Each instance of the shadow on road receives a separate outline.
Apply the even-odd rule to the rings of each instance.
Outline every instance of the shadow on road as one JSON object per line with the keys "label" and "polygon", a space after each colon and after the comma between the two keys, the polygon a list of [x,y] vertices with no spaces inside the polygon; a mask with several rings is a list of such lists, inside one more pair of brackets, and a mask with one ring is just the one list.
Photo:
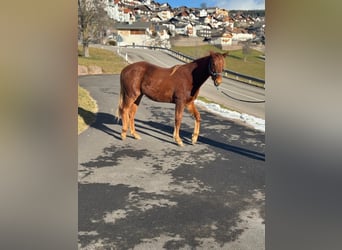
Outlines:
{"label": "shadow on road", "polygon": [[209,145],[215,147],[229,151],[254,159],[258,160],[265,161],[265,154],[239,147],[231,145],[217,141],[205,137],[199,136],[199,137],[198,141]]}
{"label": "shadow on road", "polygon": [[[175,143],[172,137],[173,132],[173,128],[169,125],[158,122],[135,119],[136,126],[137,132],[150,136],[163,142],[174,144]],[[213,147],[228,151],[235,153],[254,159],[258,160],[265,161],[265,154],[244,148],[225,143],[225,142],[216,140],[206,137],[200,135],[198,139],[198,143],[203,143]],[[109,135],[121,141],[121,133],[116,131],[105,125],[121,124],[114,115],[106,113],[100,112],[96,114],[96,119],[94,123],[88,124],[92,127],[104,132]],[[183,139],[183,143],[187,145],[192,145],[191,141],[192,133],[183,129],[180,131],[180,135]],[[81,108],[77,108],[79,113],[82,117],[91,117],[92,112],[90,112]],[[167,140],[163,137],[171,138]],[[90,120],[89,119],[85,119],[86,122]],[[159,136],[154,134],[161,134]],[[213,135],[214,131],[210,134]]]}
{"label": "shadow on road", "polygon": [[95,114],[89,111],[82,108],[78,107],[78,113],[84,120],[86,124],[92,127],[104,132],[109,135],[121,140],[121,134],[118,132],[112,129],[105,125],[109,125],[118,124],[117,118],[113,115],[107,113],[99,112]]}
{"label": "shadow on road", "polygon": [[[205,137],[200,135],[198,139],[198,143],[203,143],[208,145],[214,147],[235,153],[254,159],[258,160],[265,161],[265,154],[261,153],[251,150],[240,147],[234,146],[229,144]],[[160,123],[152,121],[145,121],[136,119],[137,126],[135,126],[145,130],[152,130],[159,133],[172,138],[173,127]],[[192,145],[191,141],[192,133],[184,130],[180,130],[180,135],[183,140],[183,143],[185,144]],[[168,141],[162,138],[157,136],[152,136],[155,138],[165,142],[173,142],[172,140]],[[141,129],[140,132],[150,135],[149,133],[144,132]]]}
{"label": "shadow on road", "polygon": [[[172,236],[164,244],[163,249],[178,249],[186,246],[190,246],[194,249],[203,243],[196,236],[198,235],[204,238],[211,238],[220,245],[237,239],[244,230],[236,227],[239,219],[239,208],[232,206],[226,207],[225,202],[216,191],[211,192],[195,193],[190,195],[186,194],[177,193],[173,195],[167,194],[147,193],[142,189],[121,184],[113,185],[96,183],[94,184],[79,184],[79,210],[78,214],[79,226],[79,238],[82,247],[86,249],[87,245],[101,241],[104,245],[115,246],[115,249],[130,249],[139,244],[146,242],[147,239],[153,240],[161,236],[166,235]],[[170,201],[173,205],[158,205],[142,207],[143,201],[152,202],[157,204],[161,201]],[[243,207],[249,205],[245,202],[239,200],[239,205]],[[95,206],[97,209],[97,214],[92,210]],[[114,216],[121,213],[122,217]],[[89,232],[96,232],[95,234],[87,233]]]}
{"label": "shadow on road", "polygon": [[78,107],[78,115],[79,115],[83,118],[84,122],[88,125],[90,125],[94,122],[96,118],[96,114],[90,111],[84,109],[80,107]]}
{"label": "shadow on road", "polygon": [[121,133],[112,129],[105,125],[108,125],[119,124],[119,122],[115,116],[111,114],[100,112],[98,113],[97,114],[96,121],[91,125],[92,127],[102,131],[115,138],[119,140],[121,140]]}

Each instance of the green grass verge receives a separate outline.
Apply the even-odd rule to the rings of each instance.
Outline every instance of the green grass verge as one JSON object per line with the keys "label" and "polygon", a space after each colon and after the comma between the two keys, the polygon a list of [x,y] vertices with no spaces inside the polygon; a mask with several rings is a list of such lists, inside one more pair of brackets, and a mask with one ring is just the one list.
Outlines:
{"label": "green grass verge", "polygon": [[[80,65],[89,66],[94,65],[98,66],[102,68],[103,73],[108,74],[119,74],[123,68],[123,67],[127,65],[123,58],[122,58],[115,53],[108,50],[95,48],[89,48],[89,52],[90,56],[89,58],[81,57],[83,56],[78,56],[78,64]],[[78,46],[78,54],[81,55],[82,53],[82,46]]]}
{"label": "green grass verge", "polygon": [[79,86],[78,87],[78,134],[82,133],[90,125],[94,122],[95,122],[96,117],[96,113],[98,110],[98,108],[95,100],[91,98],[91,97],[88,91],[83,88]]}
{"label": "green grass verge", "polygon": [[[251,51],[247,58],[246,62],[244,62],[244,56],[242,50],[235,50],[229,51],[229,55],[226,59],[226,69],[250,76],[256,77],[261,79],[265,79],[265,62],[259,58],[263,53],[256,50],[251,49]],[[204,45],[202,46],[196,46],[192,47],[186,46],[173,46],[172,49],[174,50],[195,58],[198,58],[209,55],[209,51],[219,52],[222,53],[226,51],[220,49],[214,46],[210,45]]]}

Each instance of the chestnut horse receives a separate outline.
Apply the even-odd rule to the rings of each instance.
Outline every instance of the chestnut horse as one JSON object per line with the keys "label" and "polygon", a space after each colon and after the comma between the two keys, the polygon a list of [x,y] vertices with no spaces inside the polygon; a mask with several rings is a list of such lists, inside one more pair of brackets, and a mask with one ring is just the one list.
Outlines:
{"label": "chestnut horse", "polygon": [[173,137],[179,146],[184,146],[179,135],[179,131],[185,106],[195,118],[195,125],[191,143],[195,144],[198,138],[200,125],[200,115],[194,104],[194,102],[198,95],[200,88],[205,81],[211,76],[215,86],[221,85],[222,79],[222,72],[224,68],[225,58],[228,53],[223,54],[211,52],[209,56],[203,57],[186,64],[174,66],[170,68],[163,68],[143,61],[134,63],[127,66],[121,71],[120,80],[121,87],[120,91],[119,104],[116,115],[118,118],[122,117],[122,131],[121,136],[124,141],[128,128],[135,139],[142,139],[135,130],[134,119],[139,103],[144,95],[155,101],[160,102],[175,103],[175,121]]}

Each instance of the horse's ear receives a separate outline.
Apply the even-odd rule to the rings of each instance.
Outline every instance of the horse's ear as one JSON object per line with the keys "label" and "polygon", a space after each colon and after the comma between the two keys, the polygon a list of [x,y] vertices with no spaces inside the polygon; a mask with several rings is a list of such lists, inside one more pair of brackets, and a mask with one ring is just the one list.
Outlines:
{"label": "horse's ear", "polygon": [[211,50],[209,51],[210,55],[211,56],[215,54],[215,52]]}
{"label": "horse's ear", "polygon": [[226,52],[221,55],[225,57],[229,55],[229,52]]}

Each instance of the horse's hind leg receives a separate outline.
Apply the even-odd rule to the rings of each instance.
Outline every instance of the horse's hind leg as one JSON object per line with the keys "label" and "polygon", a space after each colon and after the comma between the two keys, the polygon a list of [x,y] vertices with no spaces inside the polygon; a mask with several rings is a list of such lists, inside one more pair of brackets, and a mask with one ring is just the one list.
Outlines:
{"label": "horse's hind leg", "polygon": [[128,109],[124,107],[122,110],[122,129],[121,136],[122,140],[125,140],[126,138],[126,136],[128,128],[128,119],[129,121]]}
{"label": "horse's hind leg", "polygon": [[143,95],[140,95],[136,100],[134,103],[132,103],[129,114],[130,127],[130,131],[132,135],[133,135],[135,139],[141,139],[140,135],[136,132],[135,128],[135,124],[134,120],[137,109]]}
{"label": "horse's hind leg", "polygon": [[191,102],[187,107],[189,111],[193,116],[195,119],[195,124],[194,131],[192,137],[192,143],[195,144],[197,142],[199,134],[200,126],[200,114],[196,108],[194,104],[194,102]]}
{"label": "horse's hind leg", "polygon": [[129,114],[132,104],[135,101],[131,99],[126,99],[123,104],[122,111],[122,129],[121,136],[122,140],[125,140],[126,138],[127,132],[129,125]]}

